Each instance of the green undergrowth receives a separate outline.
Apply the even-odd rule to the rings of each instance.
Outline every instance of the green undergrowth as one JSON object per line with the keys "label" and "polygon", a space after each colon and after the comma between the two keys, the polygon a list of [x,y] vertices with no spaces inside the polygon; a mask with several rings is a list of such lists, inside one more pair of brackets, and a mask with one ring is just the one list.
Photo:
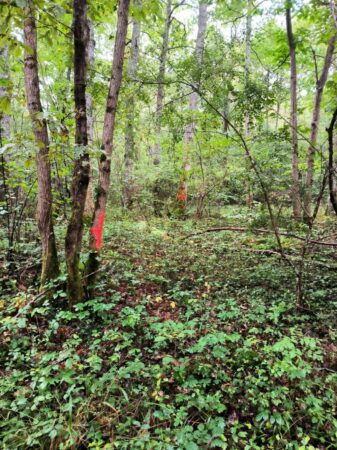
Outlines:
{"label": "green undergrowth", "polygon": [[[4,449],[181,449],[186,450],[209,449],[337,449],[336,393],[337,387],[336,268],[329,249],[323,249],[308,259],[305,275],[305,305],[300,309],[295,306],[295,283],[292,271],[276,254],[269,252],[275,248],[274,237],[235,233],[209,233],[191,236],[197,230],[194,222],[119,222],[108,225],[95,296],[77,305],[72,312],[64,308],[65,298],[62,281],[44,297],[35,297],[34,289],[3,295],[1,302],[1,352],[0,356],[1,400],[0,440]],[[285,249],[296,260],[296,241],[286,238]]]}

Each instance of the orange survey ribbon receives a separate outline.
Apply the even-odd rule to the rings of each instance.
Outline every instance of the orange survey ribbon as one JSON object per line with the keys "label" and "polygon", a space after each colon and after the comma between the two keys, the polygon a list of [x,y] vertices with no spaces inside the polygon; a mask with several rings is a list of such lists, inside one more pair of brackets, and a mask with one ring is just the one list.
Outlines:
{"label": "orange survey ribbon", "polygon": [[90,232],[90,233],[94,238],[94,246],[96,250],[97,250],[101,249],[102,245],[103,226],[105,217],[105,213],[103,212],[102,212],[99,217],[98,222],[98,226],[96,227],[91,227]]}
{"label": "orange survey ribbon", "polygon": [[187,199],[187,190],[185,186],[181,186],[179,189],[179,191],[177,195],[177,199],[181,202],[185,202]]}

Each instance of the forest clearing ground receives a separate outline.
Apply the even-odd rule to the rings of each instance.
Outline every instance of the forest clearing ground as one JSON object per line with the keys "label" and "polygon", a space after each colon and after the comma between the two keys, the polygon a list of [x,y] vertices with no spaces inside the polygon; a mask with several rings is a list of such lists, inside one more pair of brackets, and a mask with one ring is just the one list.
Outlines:
{"label": "forest clearing ground", "polygon": [[[273,237],[233,233],[215,233],[186,237],[208,226],[209,222],[159,220],[109,222],[105,231],[106,244],[95,297],[76,305],[74,311],[62,311],[61,305],[65,294],[61,288],[56,288],[52,299],[43,299],[25,310],[31,291],[8,295],[2,307],[1,374],[4,395],[1,404],[1,438],[5,448],[27,448],[42,444],[46,448],[74,448],[173,449],[226,448],[230,449],[337,448],[336,392],[337,384],[336,270],[332,270],[331,249],[320,249],[316,255],[323,265],[317,272],[312,265],[306,276],[307,311],[295,309],[294,280],[290,270],[278,256],[264,251],[275,247]],[[284,238],[287,251],[295,253],[297,242]]]}

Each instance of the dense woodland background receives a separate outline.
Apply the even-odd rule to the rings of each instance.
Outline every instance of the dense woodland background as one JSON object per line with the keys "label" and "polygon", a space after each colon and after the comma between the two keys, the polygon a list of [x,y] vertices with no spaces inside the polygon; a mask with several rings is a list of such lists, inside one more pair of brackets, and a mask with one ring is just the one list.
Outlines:
{"label": "dense woodland background", "polygon": [[336,323],[337,289],[337,173],[336,169],[337,73],[336,66],[337,6],[333,0],[73,0],[0,0],[0,393],[0,442],[3,449],[246,449],[337,449],[337,332]]}

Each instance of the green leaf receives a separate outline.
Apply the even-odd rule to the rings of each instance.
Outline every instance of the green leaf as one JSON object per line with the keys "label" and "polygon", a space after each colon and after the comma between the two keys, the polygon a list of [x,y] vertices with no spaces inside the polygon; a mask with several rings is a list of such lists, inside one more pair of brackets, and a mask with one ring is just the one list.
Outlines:
{"label": "green leaf", "polygon": [[10,114],[11,112],[11,102],[10,97],[5,95],[5,96],[0,97],[0,112],[3,114]]}

